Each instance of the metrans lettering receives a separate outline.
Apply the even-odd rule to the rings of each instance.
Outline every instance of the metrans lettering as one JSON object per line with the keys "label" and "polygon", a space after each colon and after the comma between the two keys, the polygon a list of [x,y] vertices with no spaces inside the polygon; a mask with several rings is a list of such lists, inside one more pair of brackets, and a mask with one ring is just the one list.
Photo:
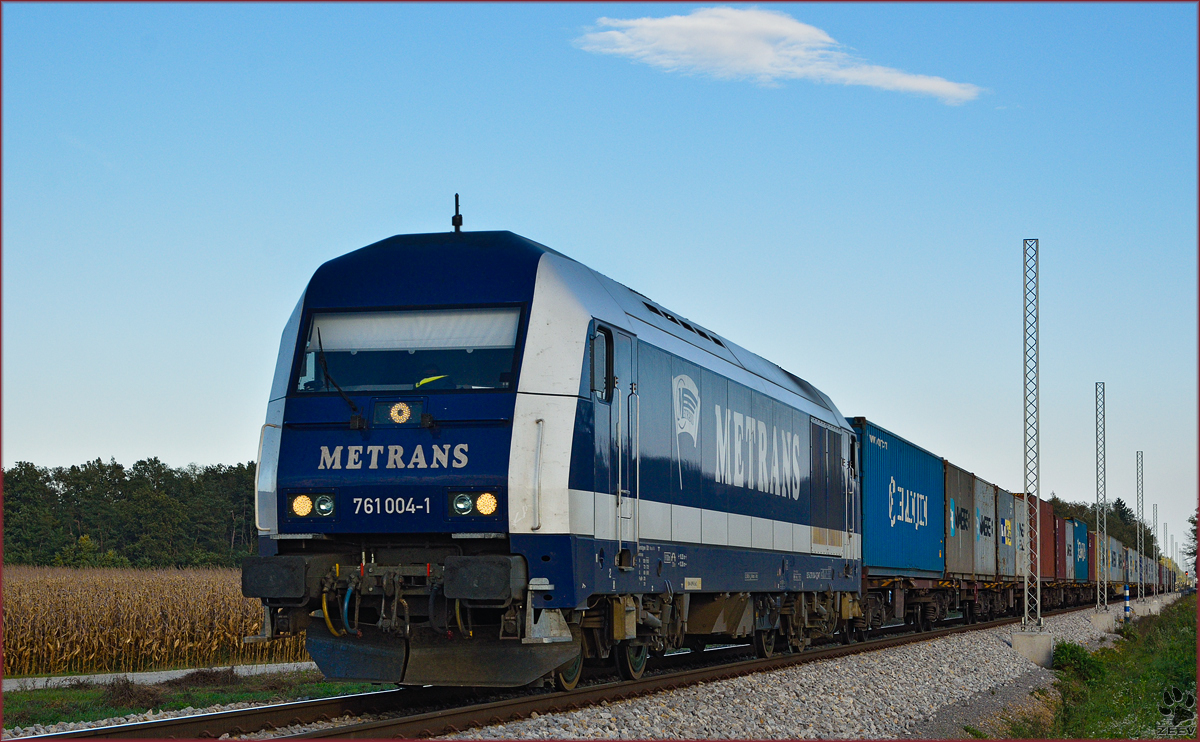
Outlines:
{"label": "metrans lettering", "polygon": [[[398,469],[411,468],[415,469],[464,468],[468,465],[468,444],[430,445],[431,455],[427,459],[423,445],[418,445],[407,455],[403,446],[395,445],[348,446],[320,447],[318,470],[330,470],[343,469],[343,458],[346,470],[369,469]],[[380,461],[385,462],[381,468]],[[347,454],[343,457],[343,449]]]}

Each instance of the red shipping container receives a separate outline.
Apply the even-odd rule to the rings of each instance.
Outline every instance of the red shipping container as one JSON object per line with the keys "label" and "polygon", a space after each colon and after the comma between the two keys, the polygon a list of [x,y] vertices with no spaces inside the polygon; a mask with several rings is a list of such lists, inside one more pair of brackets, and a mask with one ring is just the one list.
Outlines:
{"label": "red shipping container", "polygon": [[1040,574],[1042,578],[1053,580],[1056,574],[1055,523],[1051,504],[1043,499],[1040,503],[1040,519],[1041,529],[1039,539]]}
{"label": "red shipping container", "polygon": [[[1053,579],[1055,574],[1055,529],[1052,509],[1048,501],[1043,500],[1039,502],[1041,527],[1038,538],[1039,548],[1040,576],[1044,579]],[[1022,493],[1015,493],[1015,507],[1022,508],[1026,506],[1024,500],[1026,496]]]}
{"label": "red shipping container", "polygon": [[1067,574],[1068,562],[1066,555],[1066,524],[1065,519],[1054,517],[1055,551],[1055,570],[1054,575],[1057,580],[1070,580],[1072,576]]}
{"label": "red shipping container", "polygon": [[1096,533],[1089,531],[1087,535],[1088,537],[1088,580],[1091,584],[1096,582],[1096,552],[1095,548],[1096,540]]}

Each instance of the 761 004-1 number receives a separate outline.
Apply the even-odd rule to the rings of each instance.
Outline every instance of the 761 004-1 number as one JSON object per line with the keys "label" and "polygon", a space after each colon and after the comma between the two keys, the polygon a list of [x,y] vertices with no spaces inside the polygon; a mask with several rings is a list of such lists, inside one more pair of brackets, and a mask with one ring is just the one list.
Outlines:
{"label": "761 004-1 number", "polygon": [[424,512],[430,512],[430,498],[424,498],[423,504],[414,498],[395,497],[397,498],[353,498],[355,514],[398,514]]}

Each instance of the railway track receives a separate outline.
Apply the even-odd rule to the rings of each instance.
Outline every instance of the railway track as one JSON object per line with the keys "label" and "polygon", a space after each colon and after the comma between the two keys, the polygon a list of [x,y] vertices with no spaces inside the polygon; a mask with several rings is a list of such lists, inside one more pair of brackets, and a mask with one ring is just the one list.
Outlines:
{"label": "railway track", "polygon": [[[799,653],[778,655],[765,659],[738,659],[749,654],[749,647],[743,646],[707,651],[702,654],[685,653],[659,658],[655,670],[664,671],[635,681],[592,683],[568,692],[531,691],[518,689],[404,688],[341,697],[292,702],[238,710],[188,716],[27,737],[21,739],[96,738],[216,738],[226,734],[239,735],[297,725],[332,721],[344,716],[393,715],[389,718],[325,728],[291,736],[295,738],[343,738],[428,737],[525,718],[535,712],[542,714],[574,710],[606,701],[611,702],[701,683],[876,650],[1020,622],[1020,618],[1004,618],[989,622],[938,628],[928,632],[886,633],[905,630],[904,626],[885,627],[884,636],[860,643],[826,645]],[[1085,606],[1046,612],[1047,616],[1089,608]]]}

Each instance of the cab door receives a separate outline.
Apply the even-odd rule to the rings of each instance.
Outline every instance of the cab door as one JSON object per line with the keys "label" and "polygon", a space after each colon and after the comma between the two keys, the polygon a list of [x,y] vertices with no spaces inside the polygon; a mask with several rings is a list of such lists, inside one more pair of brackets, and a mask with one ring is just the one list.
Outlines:
{"label": "cab door", "polygon": [[598,322],[592,340],[592,393],[594,408],[597,454],[596,461],[596,483],[597,491],[595,519],[597,538],[617,540],[616,564],[623,569],[632,569],[638,540],[639,458],[637,451],[640,407],[636,383],[636,356],[634,352],[634,336]]}

